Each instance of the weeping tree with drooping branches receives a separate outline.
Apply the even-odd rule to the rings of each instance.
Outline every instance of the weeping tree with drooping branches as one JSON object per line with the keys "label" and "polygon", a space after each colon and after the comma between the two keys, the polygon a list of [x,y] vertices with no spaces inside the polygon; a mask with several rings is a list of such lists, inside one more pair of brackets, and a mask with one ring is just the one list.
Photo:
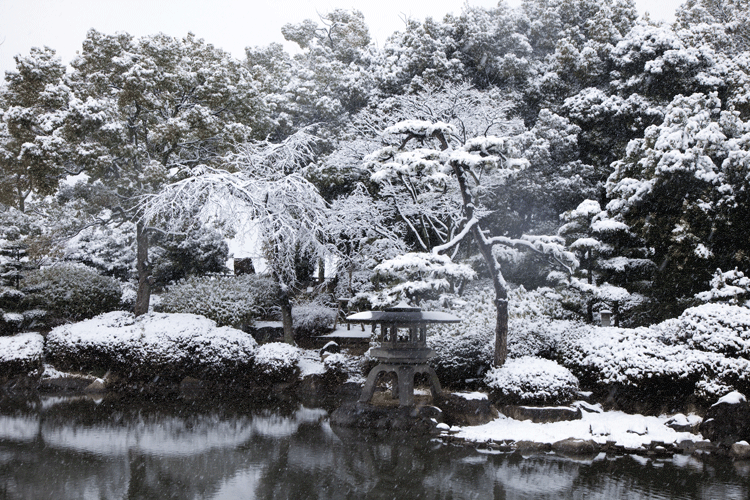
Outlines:
{"label": "weeping tree with drooping branches", "polygon": [[295,257],[301,254],[311,259],[321,259],[335,250],[326,239],[329,211],[329,207],[316,188],[303,175],[303,167],[313,159],[316,138],[304,128],[280,143],[256,141],[246,143],[225,158],[226,169],[204,165],[191,169],[183,179],[166,185],[159,193],[145,197],[140,220],[156,225],[173,234],[183,232],[192,224],[209,224],[223,228],[228,232],[247,232],[253,234],[261,244],[268,267],[280,289],[280,301],[285,342],[294,342],[290,301],[296,278]]}

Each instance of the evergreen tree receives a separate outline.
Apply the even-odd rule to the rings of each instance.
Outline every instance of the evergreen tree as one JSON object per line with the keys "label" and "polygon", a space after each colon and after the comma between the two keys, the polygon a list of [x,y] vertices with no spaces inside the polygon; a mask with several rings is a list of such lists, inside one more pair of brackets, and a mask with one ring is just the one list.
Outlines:
{"label": "evergreen tree", "polygon": [[266,127],[264,102],[247,70],[227,54],[191,34],[181,40],[161,34],[135,39],[128,34],[106,35],[91,29],[88,34],[80,54],[74,61],[70,84],[74,96],[67,124],[75,150],[75,161],[89,174],[92,187],[99,190],[98,198],[106,212],[102,218],[111,221],[128,219],[136,223],[136,266],[139,284],[135,312],[140,315],[148,311],[152,266],[148,251],[152,229],[141,223],[135,214],[143,195],[158,192],[177,170],[183,175],[190,175],[190,169],[217,162],[237,142],[245,141],[254,134],[262,135]]}
{"label": "evergreen tree", "polygon": [[6,85],[0,88],[0,203],[25,211],[27,199],[32,192],[43,196],[54,193],[59,179],[66,173],[64,168],[69,165],[67,154],[69,145],[66,141],[63,125],[67,115],[70,90],[65,84],[65,67],[51,48],[32,48],[28,56],[15,56],[16,70],[6,72]]}

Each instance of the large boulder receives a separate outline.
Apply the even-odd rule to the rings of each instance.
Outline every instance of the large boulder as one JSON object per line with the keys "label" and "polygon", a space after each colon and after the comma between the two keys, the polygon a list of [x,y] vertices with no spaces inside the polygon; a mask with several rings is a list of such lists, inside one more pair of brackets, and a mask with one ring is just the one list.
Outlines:
{"label": "large boulder", "polygon": [[750,405],[743,394],[734,391],[721,398],[718,402],[709,408],[699,430],[704,437],[714,442],[729,446],[740,441],[750,441]]}
{"label": "large boulder", "polygon": [[415,407],[405,406],[382,406],[356,402],[343,404],[331,414],[330,421],[334,426],[353,427],[375,431],[408,431],[411,435],[435,433],[437,425],[442,419],[442,411],[434,406],[419,406]]}
{"label": "large boulder", "polygon": [[434,398],[434,404],[442,410],[444,422],[449,425],[465,426],[474,425],[481,425],[489,422],[497,417],[497,412],[486,397],[473,397],[479,393],[469,394],[460,394],[442,393]]}
{"label": "large boulder", "polygon": [[580,408],[567,407],[563,406],[553,407],[539,407],[523,406],[507,405],[499,408],[500,412],[506,416],[518,420],[530,420],[535,423],[549,423],[563,421],[578,420],[582,418],[582,413]]}

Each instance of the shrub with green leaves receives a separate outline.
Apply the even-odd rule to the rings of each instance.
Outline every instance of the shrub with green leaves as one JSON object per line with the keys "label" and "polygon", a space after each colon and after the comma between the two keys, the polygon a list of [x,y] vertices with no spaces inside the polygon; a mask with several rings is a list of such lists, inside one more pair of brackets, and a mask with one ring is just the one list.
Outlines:
{"label": "shrub with green leaves", "polygon": [[311,302],[294,306],[292,312],[293,325],[296,338],[305,338],[324,334],[333,327],[336,319],[337,310],[318,303]]}
{"label": "shrub with green leaves", "polygon": [[251,324],[256,319],[270,316],[275,312],[278,295],[278,286],[271,278],[260,275],[243,275],[235,277],[217,276],[191,277],[174,284],[161,296],[162,300],[161,307],[164,312],[198,314],[213,320],[220,326],[231,326],[237,328]]}
{"label": "shrub with green leaves", "polygon": [[455,389],[472,386],[471,380],[481,379],[486,371],[492,366],[494,343],[493,331],[465,331],[459,334],[455,334],[446,329],[441,329],[440,333],[428,337],[428,346],[432,348],[436,354],[431,363],[441,383]]}
{"label": "shrub with green leaves", "polygon": [[50,267],[28,272],[21,284],[26,294],[25,300],[27,309],[35,308],[47,310],[47,322],[51,324],[59,324],[70,321],[78,321],[90,318],[100,314],[118,309],[120,304],[121,290],[119,282],[112,278],[100,275],[96,270],[81,264],[64,263]]}

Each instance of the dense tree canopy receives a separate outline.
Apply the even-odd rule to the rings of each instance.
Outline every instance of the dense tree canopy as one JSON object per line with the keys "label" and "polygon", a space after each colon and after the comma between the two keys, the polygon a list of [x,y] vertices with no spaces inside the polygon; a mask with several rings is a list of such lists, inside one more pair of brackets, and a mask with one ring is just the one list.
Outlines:
{"label": "dense tree canopy", "polygon": [[[180,268],[156,262],[194,251],[206,268],[186,266],[196,273],[219,269],[223,251],[213,231],[231,226],[228,214],[259,233],[280,289],[294,291],[300,259],[337,254],[339,289],[349,296],[374,292],[379,279],[414,281],[410,270],[388,273],[379,264],[414,254],[413,262],[451,261],[495,280],[498,301],[507,300],[506,275],[529,287],[543,284],[550,269],[543,261],[518,256],[517,246],[562,258],[563,250],[576,253],[582,266],[574,276],[551,282],[584,291],[593,302],[638,294],[644,323],[676,314],[723,281],[749,275],[750,83],[750,43],[747,0],[688,0],[678,11],[673,26],[638,18],[632,0],[524,0],[520,6],[470,7],[441,19],[409,20],[380,47],[373,44],[362,13],[338,9],[281,29],[284,37],[300,47],[293,55],[278,44],[247,49],[243,62],[195,37],[109,35],[90,30],[69,71],[48,47],[19,56],[0,89],[0,201],[5,219],[18,218],[7,207],[31,213],[48,243],[73,236],[61,255],[79,255],[90,244],[90,264],[123,278],[135,263],[140,282],[139,312],[145,312],[155,264],[164,276]],[[161,231],[160,241],[175,243],[149,256],[148,247]],[[217,199],[219,193],[246,208],[231,213]],[[151,200],[149,226],[138,210],[145,197]],[[453,289],[438,272],[433,283],[440,292]],[[591,320],[594,303],[574,311]],[[207,226],[190,236],[182,233],[187,225]]]}

